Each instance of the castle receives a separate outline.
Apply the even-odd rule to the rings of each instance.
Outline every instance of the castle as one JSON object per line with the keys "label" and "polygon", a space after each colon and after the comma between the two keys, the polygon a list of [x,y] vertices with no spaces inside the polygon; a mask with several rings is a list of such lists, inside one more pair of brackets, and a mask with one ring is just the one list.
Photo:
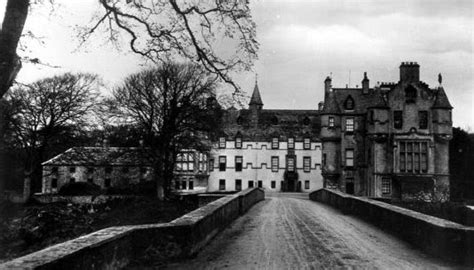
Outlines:
{"label": "castle", "polygon": [[[405,62],[400,65],[400,80],[396,83],[382,83],[370,88],[368,76],[365,72],[361,88],[333,88],[330,76],[324,82],[324,101],[314,110],[283,110],[263,109],[263,102],[256,82],[248,108],[239,110],[232,108],[225,110],[222,120],[223,129],[213,144],[212,150],[207,154],[193,152],[180,154],[177,159],[176,178],[174,188],[178,193],[214,191],[236,191],[257,186],[269,191],[309,192],[323,187],[339,189],[347,193],[362,196],[407,200],[445,201],[449,199],[448,143],[452,135],[451,106],[442,86],[442,79],[440,74],[438,87],[432,88],[420,80],[420,66],[413,62]],[[43,193],[51,192],[53,186],[58,189],[58,177],[53,173],[59,165],[69,167],[77,163],[73,158],[66,158],[68,162],[55,164],[71,153],[66,152],[56,158],[44,163]],[[131,181],[147,180],[143,164],[134,169],[138,172]],[[100,176],[106,187],[115,185],[114,181],[105,170]],[[70,168],[63,168],[67,177],[76,172]],[[127,161],[122,167],[133,166]],[[102,164],[110,170],[111,164]],[[122,169],[121,174],[130,170]],[[66,183],[67,179],[59,182]]]}
{"label": "castle", "polygon": [[321,133],[323,166],[322,173],[326,187],[339,189],[347,193],[363,196],[394,198],[405,200],[445,201],[449,199],[449,175],[448,162],[449,156],[448,143],[452,136],[451,106],[443,88],[441,75],[439,75],[439,87],[431,88],[420,80],[420,66],[413,62],[405,62],[400,65],[400,80],[396,83],[383,83],[372,88],[369,87],[369,80],[366,73],[362,81],[362,88],[333,88],[331,78],[325,79],[325,90],[324,107],[321,113]]}

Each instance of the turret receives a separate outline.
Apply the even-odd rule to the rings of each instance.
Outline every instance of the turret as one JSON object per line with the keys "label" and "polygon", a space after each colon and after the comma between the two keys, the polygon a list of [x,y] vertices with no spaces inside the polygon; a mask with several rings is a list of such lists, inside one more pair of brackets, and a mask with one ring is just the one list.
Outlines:
{"label": "turret", "polygon": [[438,79],[440,84],[437,89],[435,95],[436,95],[435,100],[431,108],[432,112],[433,132],[434,134],[439,135],[450,137],[452,134],[452,122],[451,115],[452,107],[448,99],[444,90],[443,86],[441,85],[442,79],[440,74]]}
{"label": "turret", "polygon": [[325,92],[325,96],[330,92],[332,79],[331,79],[329,75],[325,80],[324,82],[325,88],[324,86]]}
{"label": "turret", "polygon": [[364,77],[361,83],[362,84],[362,88],[363,94],[368,94],[369,92],[369,80],[367,76],[367,72],[364,72]]}
{"label": "turret", "polygon": [[250,123],[252,127],[256,128],[258,127],[258,123],[259,113],[262,109],[263,108],[263,104],[259,90],[257,81],[256,79],[254,90],[251,97],[249,104],[250,116]]}
{"label": "turret", "polygon": [[405,83],[416,83],[420,81],[420,71],[418,63],[414,62],[402,62],[400,66],[400,82]]}

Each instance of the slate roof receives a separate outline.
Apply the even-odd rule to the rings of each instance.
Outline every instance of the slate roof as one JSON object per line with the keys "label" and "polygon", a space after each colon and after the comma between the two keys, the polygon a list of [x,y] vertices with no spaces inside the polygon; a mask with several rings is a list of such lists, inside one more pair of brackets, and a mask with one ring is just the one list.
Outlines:
{"label": "slate roof", "polygon": [[43,165],[50,166],[54,165],[58,166],[62,165],[63,166],[151,166],[152,162],[152,159],[148,152],[148,148],[138,147],[73,147],[53,158],[41,164]]}
{"label": "slate roof", "polygon": [[264,109],[256,111],[258,119],[258,126],[254,128],[251,124],[252,111],[248,109],[243,109],[238,111],[226,111],[224,118],[224,135],[231,139],[238,135],[242,136],[243,140],[265,141],[269,141],[275,136],[284,140],[289,137],[295,137],[296,140],[300,140],[304,137],[311,137],[314,141],[319,137],[320,125],[320,110],[288,110]]}
{"label": "slate roof", "polygon": [[351,110],[351,112],[361,114],[366,113],[368,108],[379,107],[386,107],[387,105],[380,91],[380,90],[369,89],[369,93],[364,95],[361,88],[333,88],[333,98],[330,92],[325,102],[323,111],[326,113],[333,113],[337,114],[344,111],[348,111],[344,107],[345,102],[350,95],[354,101],[354,110]]}
{"label": "slate roof", "polygon": [[451,109],[453,108],[450,103],[444,90],[443,87],[439,87],[437,91],[436,98],[432,108]]}
{"label": "slate roof", "polygon": [[249,104],[250,105],[263,105],[263,104],[260,93],[257,82],[256,82],[253,93],[252,94]]}

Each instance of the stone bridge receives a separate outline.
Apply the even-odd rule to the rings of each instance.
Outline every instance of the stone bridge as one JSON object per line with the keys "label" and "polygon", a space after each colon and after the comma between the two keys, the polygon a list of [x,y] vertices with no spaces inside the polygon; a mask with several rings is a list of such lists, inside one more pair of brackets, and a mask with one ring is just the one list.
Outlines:
{"label": "stone bridge", "polygon": [[146,269],[164,268],[173,269],[315,269],[325,268],[398,269],[438,269],[474,265],[474,229],[375,201],[326,190],[321,190],[311,194],[312,202],[305,193],[267,193],[265,201],[262,189],[255,188],[219,199],[170,223],[151,225],[114,227],[54,246],[1,265],[0,269],[114,269],[123,268]]}

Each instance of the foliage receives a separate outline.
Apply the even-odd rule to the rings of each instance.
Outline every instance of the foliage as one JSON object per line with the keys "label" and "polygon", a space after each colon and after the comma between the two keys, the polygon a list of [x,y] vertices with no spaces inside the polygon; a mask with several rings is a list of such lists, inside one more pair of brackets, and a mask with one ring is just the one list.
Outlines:
{"label": "foliage", "polygon": [[214,97],[214,90],[216,86],[216,80],[210,76],[208,72],[198,66],[190,64],[180,64],[169,62],[152,69],[148,69],[132,75],[126,78],[122,86],[114,90],[111,110],[128,122],[137,126],[142,130],[145,143],[151,148],[151,154],[154,158],[154,179],[162,181],[157,186],[159,196],[168,196],[170,192],[170,184],[173,177],[176,155],[181,149],[197,149],[203,151],[210,149],[210,142],[206,139],[206,135],[219,129],[220,108]]}
{"label": "foliage", "polygon": [[171,59],[192,61],[224,81],[231,84],[238,91],[238,86],[233,82],[229,74],[230,70],[249,70],[257,56],[258,44],[256,40],[256,27],[251,17],[249,1],[183,1],[169,0],[121,1],[99,0],[103,13],[95,18],[92,25],[80,28],[78,35],[84,42],[91,39],[92,34],[100,30],[105,30],[108,35],[108,40],[117,45],[122,41],[121,36],[126,35],[131,51],[144,57],[154,63],[165,62]]}
{"label": "foliage", "polygon": [[471,169],[474,158],[474,140],[470,137],[468,133],[460,128],[454,127],[453,130],[453,137],[450,143],[449,153],[450,157],[449,162],[450,178],[451,200],[455,200],[474,199],[474,171]]}
{"label": "foliage", "polygon": [[23,85],[13,90],[7,95],[6,100],[14,110],[10,119],[11,130],[9,137],[4,138],[12,148],[21,149],[18,153],[22,154],[25,171],[33,176],[32,187],[37,190],[41,176],[41,162],[55,154],[64,151],[66,146],[76,140],[88,125],[89,116],[94,107],[97,96],[96,90],[98,83],[97,76],[89,74],[77,74],[65,73],[65,74],[42,79],[29,85]]}

